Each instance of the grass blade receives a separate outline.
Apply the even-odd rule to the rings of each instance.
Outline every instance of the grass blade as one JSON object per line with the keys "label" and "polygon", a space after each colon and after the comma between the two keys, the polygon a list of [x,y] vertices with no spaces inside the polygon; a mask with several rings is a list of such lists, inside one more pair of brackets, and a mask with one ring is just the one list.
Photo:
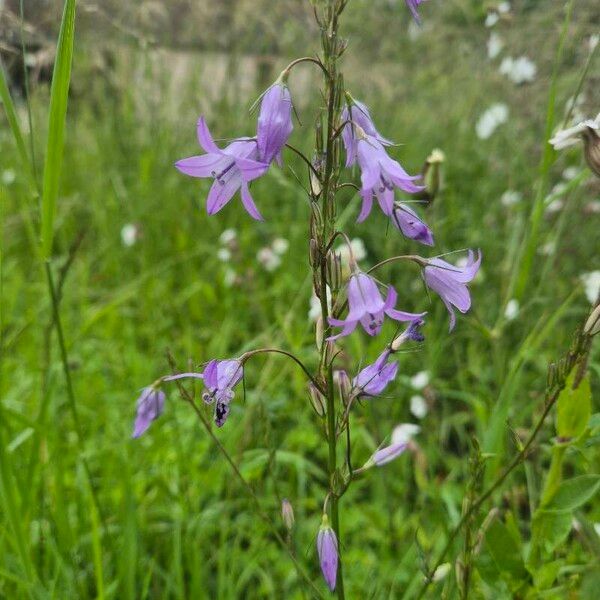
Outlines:
{"label": "grass blade", "polygon": [[56,60],[53,73],[51,89],[47,147],[44,166],[42,204],[41,232],[42,258],[47,260],[51,257],[54,229],[54,223],[61,171],[62,166],[68,97],[70,83],[74,36],[76,0],[66,0],[58,40]]}

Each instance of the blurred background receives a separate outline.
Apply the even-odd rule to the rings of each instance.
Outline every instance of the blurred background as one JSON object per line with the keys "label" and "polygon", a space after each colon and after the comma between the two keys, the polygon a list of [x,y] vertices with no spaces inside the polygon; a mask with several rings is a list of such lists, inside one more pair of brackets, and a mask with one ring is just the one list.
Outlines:
{"label": "blurred background", "polygon": [[[138,390],[169,371],[167,350],[181,369],[260,346],[285,347],[313,366],[314,331],[307,249],[309,202],[296,177],[306,184],[306,168],[293,154],[252,187],[265,223],[252,222],[236,198],[219,215],[208,218],[203,205],[211,182],[186,178],[173,168],[175,160],[198,153],[195,122],[204,113],[216,138],[254,135],[253,102],[291,60],[320,51],[319,31],[307,0],[137,1],[78,1],[75,48],[53,264],[61,289],[61,313],[84,440],[79,444],[68,402],[43,269],[38,254],[38,203],[23,172],[4,113],[0,114],[0,189],[2,205],[2,278],[1,437],[0,597],[119,598],[307,598],[288,559],[251,511],[251,504],[193,414],[172,390],[164,414],[139,441],[130,439]],[[560,0],[475,1],[431,0],[420,7],[424,25],[418,28],[401,0],[350,0],[340,31],[350,42],[341,64],[348,90],[368,104],[380,132],[401,144],[392,151],[410,173],[417,173],[435,147],[445,153],[443,190],[423,212],[437,239],[430,254],[385,225],[379,212],[357,226],[358,198],[340,192],[338,212],[366,268],[391,255],[417,251],[429,255],[481,247],[484,267],[472,286],[473,309],[449,336],[446,310],[437,297],[428,297],[415,268],[393,265],[381,277],[395,285],[405,310],[430,312],[423,346],[400,356],[400,375],[386,397],[362,404],[354,417],[354,461],[361,464],[399,422],[419,423],[418,450],[360,480],[342,500],[343,549],[349,598],[402,598],[420,581],[421,554],[438,550],[449,527],[460,519],[473,435],[494,454],[489,473],[508,460],[541,408],[548,362],[566,351],[574,330],[589,311],[600,290],[600,183],[586,167],[580,146],[554,156],[532,268],[516,287],[519,245],[531,224],[551,83],[566,7]],[[293,550],[321,587],[314,546],[327,479],[321,422],[311,408],[303,375],[280,357],[259,357],[246,370],[246,393],[238,392],[227,424],[217,434],[278,524],[281,498],[288,498],[296,511]],[[46,138],[49,89],[62,1],[0,0],[0,53],[24,132],[32,130],[31,149],[40,178]],[[600,31],[598,0],[576,0],[557,73],[554,122],[559,129],[600,113],[600,69],[595,49]],[[597,598],[600,502],[587,506],[554,558],[560,563],[549,598]],[[549,461],[549,447],[544,444],[494,501],[514,517],[516,531],[528,538],[531,503]],[[321,102],[319,71],[305,64],[295,70],[289,82],[299,118],[291,142],[310,156]],[[381,341],[357,334],[346,341],[343,362],[351,373],[380,353]],[[479,597],[516,598],[499,570],[484,561],[475,576]],[[599,458],[596,442],[567,456],[570,473],[585,473]],[[452,573],[431,588],[431,597],[456,597]],[[95,511],[81,457],[86,458],[102,512]],[[599,388],[600,360],[597,348],[590,364],[593,390]],[[549,419],[542,435],[545,443],[555,434]]]}

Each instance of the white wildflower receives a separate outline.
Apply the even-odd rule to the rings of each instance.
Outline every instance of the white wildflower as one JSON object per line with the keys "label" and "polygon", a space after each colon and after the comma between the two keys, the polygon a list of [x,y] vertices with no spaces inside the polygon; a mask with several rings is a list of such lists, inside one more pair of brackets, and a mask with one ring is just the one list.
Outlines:
{"label": "white wildflower", "polygon": [[258,251],[257,256],[258,261],[266,270],[270,272],[275,270],[279,267],[281,263],[281,259],[271,248],[267,247],[263,247]]}
{"label": "white wildflower", "polygon": [[509,110],[505,104],[498,103],[493,105],[484,112],[479,119],[476,125],[476,132],[478,137],[483,140],[490,138],[497,128],[499,126],[508,120]]}
{"label": "white wildflower", "polygon": [[500,36],[496,32],[492,32],[488,40],[487,45],[488,59],[494,59],[499,55],[502,50],[504,46],[504,42]]}
{"label": "white wildflower", "polygon": [[289,247],[289,241],[284,238],[276,238],[272,244],[272,249],[276,254],[281,255],[286,253]]}
{"label": "white wildflower", "polygon": [[415,417],[419,419],[423,419],[427,415],[428,411],[428,407],[426,402],[422,395],[413,395],[410,400],[410,411]]}
{"label": "white wildflower", "polygon": [[591,304],[595,303],[600,293],[600,269],[595,271],[588,272],[580,275],[580,280],[582,281],[587,299]]}
{"label": "white wildflower", "polygon": [[130,247],[134,245],[138,239],[139,233],[138,227],[134,224],[127,224],[122,227],[120,234],[122,243],[125,247]]}
{"label": "white wildflower", "polygon": [[428,385],[430,380],[429,373],[426,371],[420,371],[411,378],[410,382],[412,387],[417,390],[420,390],[424,388]]}
{"label": "white wildflower", "polygon": [[523,196],[521,192],[513,190],[507,190],[501,195],[500,201],[503,206],[508,207],[515,205],[522,201]]}
{"label": "white wildflower", "polygon": [[520,307],[518,299],[511,299],[507,304],[504,313],[505,318],[510,321],[514,320],[518,315],[520,311]]}

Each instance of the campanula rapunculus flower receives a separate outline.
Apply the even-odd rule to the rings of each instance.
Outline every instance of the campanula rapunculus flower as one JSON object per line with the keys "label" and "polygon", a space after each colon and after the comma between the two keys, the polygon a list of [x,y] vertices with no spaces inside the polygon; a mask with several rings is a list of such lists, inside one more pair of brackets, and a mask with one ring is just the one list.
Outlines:
{"label": "campanula rapunculus flower", "polygon": [[392,352],[397,352],[401,345],[408,341],[422,342],[425,340],[425,336],[421,333],[420,329],[425,323],[425,319],[419,318],[412,321],[404,331],[394,339],[390,345]]}
{"label": "campanula rapunculus flower", "polygon": [[334,340],[351,334],[359,322],[367,333],[372,336],[378,335],[382,327],[385,315],[396,321],[412,321],[421,317],[425,314],[418,314],[399,311],[394,308],[397,300],[397,293],[391,285],[387,287],[387,295],[384,301],[377,283],[374,279],[365,273],[358,271],[351,275],[348,285],[348,314],[344,320],[329,317],[329,324],[335,327],[343,327],[342,331],[338,334],[330,337],[329,340]]}
{"label": "campanula rapunculus flower", "polygon": [[406,237],[419,242],[425,245],[434,246],[434,238],[431,230],[425,222],[419,217],[415,211],[404,203],[396,202],[392,212],[391,219],[394,226]]}
{"label": "campanula rapunculus flower", "polygon": [[378,449],[370,458],[360,470],[364,470],[373,466],[382,466],[392,461],[406,451],[410,447],[412,437],[420,431],[420,427],[416,425],[407,423],[397,426],[392,433],[390,444],[388,446]]}
{"label": "campanula rapunculus flower", "polygon": [[426,0],[405,0],[407,6],[410,10],[416,22],[420,24],[421,20],[417,10],[419,5]]}
{"label": "campanula rapunculus flower", "polygon": [[386,349],[377,359],[374,363],[362,369],[352,381],[352,390],[351,395],[355,397],[374,397],[380,395],[391,381],[395,380],[398,370],[398,362],[388,362],[391,353],[391,349]]}
{"label": "campanula rapunculus flower", "polygon": [[207,154],[183,159],[177,162],[175,166],[179,171],[193,177],[206,178],[213,177],[214,182],[209,192],[206,205],[208,214],[212,215],[218,212],[231,200],[240,189],[242,202],[248,213],[256,220],[262,220],[262,216],[258,210],[250,193],[249,182],[263,175],[269,169],[269,164],[260,162],[257,140],[253,138],[238,138],[222,149],[216,145],[207,126],[205,119],[202,116],[198,122],[197,131],[199,143]]}
{"label": "campanula rapunculus flower", "polygon": [[260,162],[269,164],[275,159],[280,166],[282,162],[281,152],[293,130],[292,113],[292,102],[289,89],[282,80],[278,80],[263,94],[258,120],[257,132],[258,158]]}
{"label": "campanula rapunculus flower", "polygon": [[333,529],[330,527],[328,517],[324,514],[322,520],[321,526],[317,536],[317,548],[321,569],[325,580],[331,592],[335,589],[336,585],[338,565],[338,544],[336,535]]}
{"label": "campanula rapunculus flower", "polygon": [[357,160],[361,170],[361,187],[362,207],[356,222],[363,222],[372,210],[373,196],[375,195],[381,209],[387,216],[391,216],[394,205],[394,188],[410,193],[415,193],[420,191],[424,188],[414,183],[421,176],[410,176],[401,166],[398,162],[389,157],[382,143],[372,136],[367,135],[360,127],[354,127],[358,138],[357,145]]}
{"label": "campanula rapunculus flower", "polygon": [[211,404],[215,401],[215,424],[219,427],[223,426],[229,414],[230,408],[230,403],[236,393],[232,390],[241,380],[243,376],[243,366],[240,360],[234,359],[229,360],[211,360],[206,366],[203,373],[204,381],[206,390],[203,394],[204,403]]}
{"label": "campanula rapunculus flower", "polygon": [[385,146],[393,145],[393,142],[385,138],[378,132],[372,119],[369,110],[365,104],[359,101],[349,98],[349,102],[345,107],[341,115],[342,123],[346,123],[342,132],[342,138],[346,153],[346,167],[350,167],[356,164],[358,139],[355,133],[355,125],[361,128],[365,134],[373,137]]}
{"label": "campanula rapunculus flower", "polygon": [[149,428],[150,424],[162,414],[166,397],[164,392],[155,386],[148,386],[143,389],[137,401],[137,410],[132,437],[138,438]]}
{"label": "campanula rapunculus flower", "polygon": [[455,327],[456,318],[453,307],[457,308],[461,313],[466,313],[471,305],[471,298],[466,284],[473,280],[481,264],[481,254],[479,250],[477,260],[473,252],[469,250],[466,266],[458,267],[438,258],[429,259],[423,271],[424,278],[426,285],[440,296],[450,315],[450,332]]}

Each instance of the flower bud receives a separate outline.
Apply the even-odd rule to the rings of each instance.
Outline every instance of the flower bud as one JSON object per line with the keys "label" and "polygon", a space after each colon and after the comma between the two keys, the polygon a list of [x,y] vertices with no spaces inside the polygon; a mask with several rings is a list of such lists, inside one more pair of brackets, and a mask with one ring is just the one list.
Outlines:
{"label": "flower bud", "polygon": [[315,411],[319,417],[323,417],[326,411],[325,407],[326,405],[325,398],[313,383],[309,382],[308,386],[309,390],[310,400],[313,407]]}
{"label": "flower bud", "polygon": [[325,580],[330,590],[334,591],[336,585],[338,565],[338,544],[336,535],[333,529],[330,527],[328,517],[324,513],[321,526],[317,536],[317,548],[321,569]]}
{"label": "flower bud", "polygon": [[419,199],[423,199],[428,202],[432,202],[441,189],[443,181],[442,165],[445,161],[445,154],[439,149],[434,149],[428,157],[422,170],[423,181],[425,189],[413,196]]}
{"label": "flower bud", "polygon": [[591,170],[600,178],[600,136],[596,130],[589,126],[581,133],[584,141],[584,155],[587,163]]}
{"label": "flower bud", "polygon": [[320,314],[316,321],[315,334],[315,339],[317,348],[320,352],[322,348],[322,345],[324,333],[324,329],[323,320]]}
{"label": "flower bud", "polygon": [[290,531],[292,530],[295,522],[293,508],[291,504],[288,499],[284,498],[281,505],[281,511],[282,519],[287,529]]}
{"label": "flower bud", "polygon": [[600,333],[600,303],[594,309],[588,318],[585,324],[583,332],[590,337]]}
{"label": "flower bud", "polygon": [[334,373],[334,379],[337,383],[340,395],[342,399],[344,406],[347,406],[350,396],[352,388],[352,384],[350,379],[348,375],[345,370],[336,370]]}

